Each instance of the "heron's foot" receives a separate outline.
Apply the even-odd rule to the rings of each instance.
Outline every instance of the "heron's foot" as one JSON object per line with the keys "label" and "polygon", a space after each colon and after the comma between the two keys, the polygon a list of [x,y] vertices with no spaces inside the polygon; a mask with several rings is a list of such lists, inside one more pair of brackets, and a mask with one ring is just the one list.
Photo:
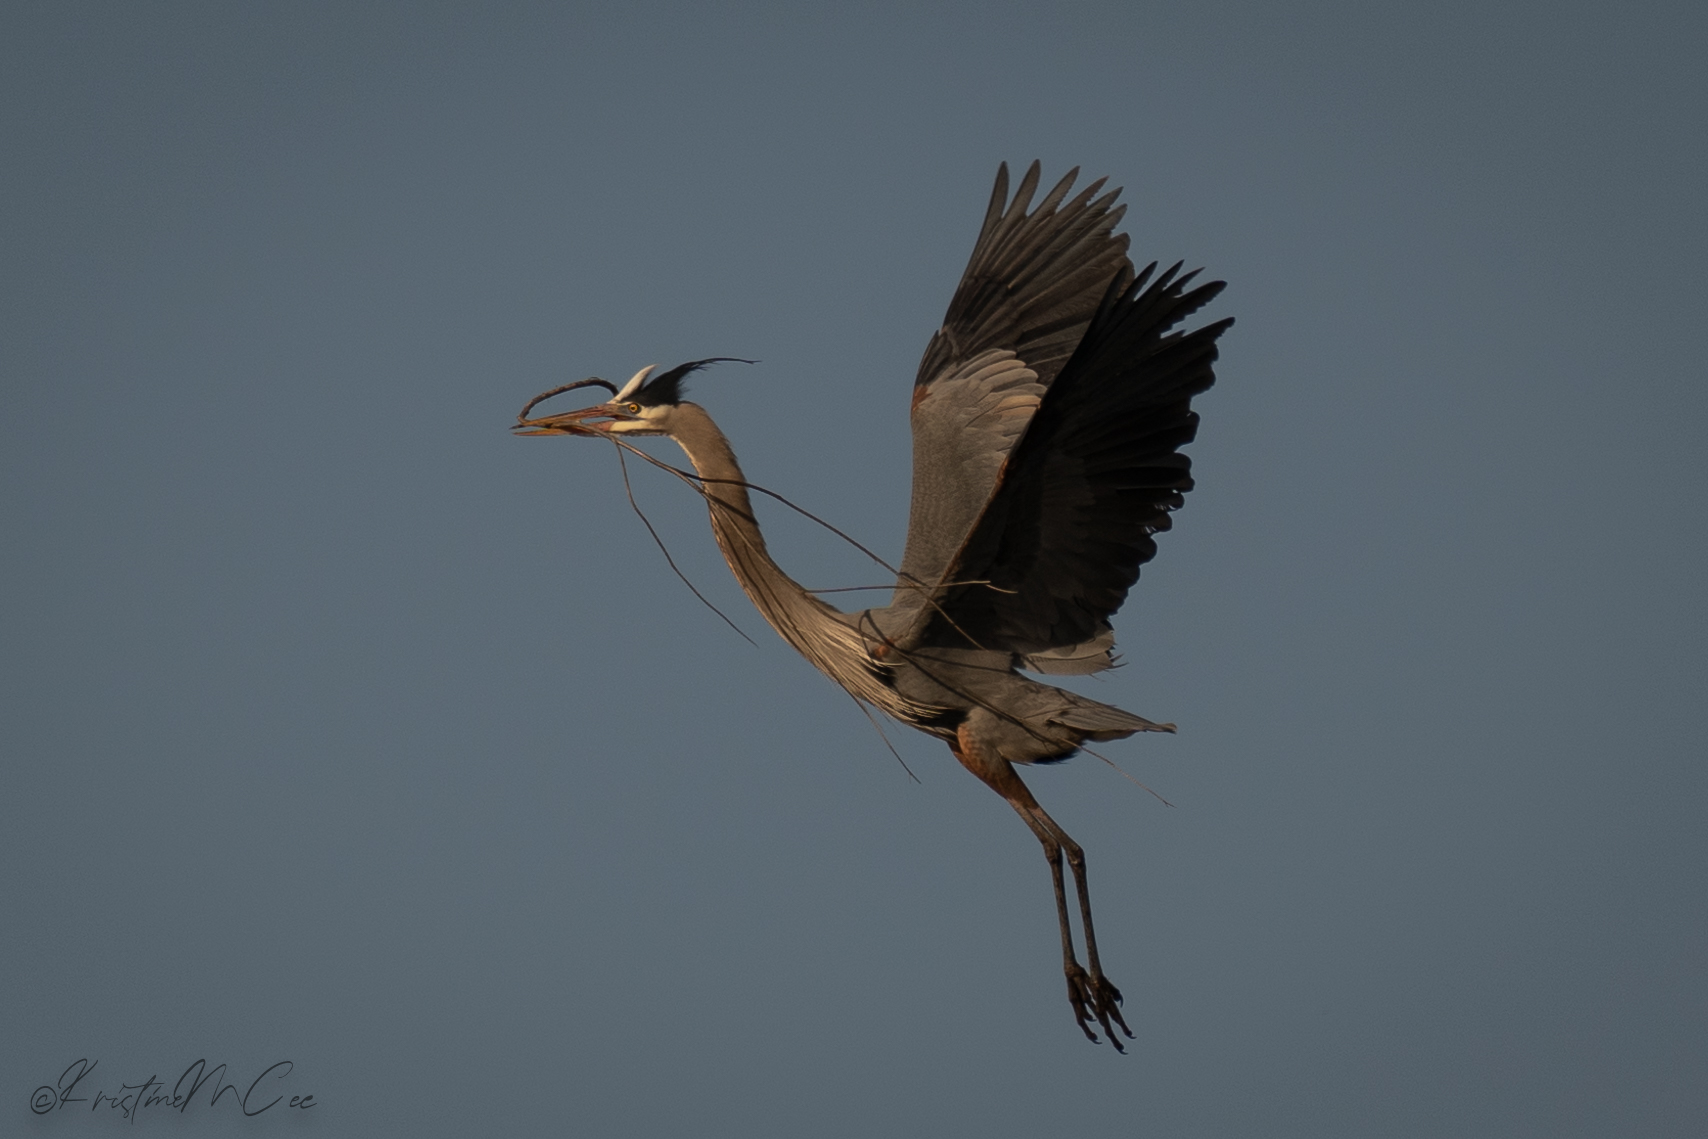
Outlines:
{"label": "heron's foot", "polygon": [[1117,1052],[1125,1052],[1115,1031],[1115,1025],[1131,1040],[1133,1035],[1122,1017],[1119,1007],[1123,998],[1118,988],[1100,974],[1089,974],[1076,962],[1070,962],[1065,969],[1069,998],[1079,1027],[1094,1044],[1100,1041],[1090,1022],[1094,1016]]}

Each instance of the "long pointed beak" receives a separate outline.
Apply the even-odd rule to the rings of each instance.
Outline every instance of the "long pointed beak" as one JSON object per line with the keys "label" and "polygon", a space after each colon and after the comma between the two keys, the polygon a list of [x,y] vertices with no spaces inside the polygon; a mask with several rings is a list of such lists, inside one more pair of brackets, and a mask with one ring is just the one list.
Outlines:
{"label": "long pointed beak", "polygon": [[[510,429],[517,435],[569,435],[596,436],[603,433],[608,422],[621,418],[629,418],[606,403],[566,413],[532,419],[522,419]],[[597,419],[603,422],[586,422]]]}

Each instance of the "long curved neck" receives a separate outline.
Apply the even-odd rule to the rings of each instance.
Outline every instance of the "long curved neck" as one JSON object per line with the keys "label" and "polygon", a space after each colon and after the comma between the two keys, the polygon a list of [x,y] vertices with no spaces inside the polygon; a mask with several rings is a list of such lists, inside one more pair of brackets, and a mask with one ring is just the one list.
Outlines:
{"label": "long curved neck", "polygon": [[904,720],[920,711],[899,695],[870,655],[871,647],[854,619],[816,598],[792,579],[773,562],[754,516],[742,472],[729,443],[704,409],[689,402],[675,406],[669,431],[704,481],[713,533],[735,577],[766,621],[799,653],[856,698]]}
{"label": "long curved neck", "polygon": [[829,621],[839,624],[838,611],[807,592],[772,560],[753,512],[744,476],[728,440],[701,406],[682,402],[673,411],[669,434],[682,448],[704,482],[713,533],[732,572],[759,612],[785,640],[816,664],[819,657],[809,631]]}

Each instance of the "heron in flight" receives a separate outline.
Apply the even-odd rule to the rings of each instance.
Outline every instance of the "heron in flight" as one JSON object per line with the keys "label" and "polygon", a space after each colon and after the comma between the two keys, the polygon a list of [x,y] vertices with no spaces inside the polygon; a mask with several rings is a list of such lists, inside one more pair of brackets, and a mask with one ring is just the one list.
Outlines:
{"label": "heron in flight", "polygon": [[[1218,340],[1231,318],[1186,331],[1176,327],[1222,291],[1223,282],[1192,285],[1196,272],[1133,270],[1126,236],[1113,232],[1125,210],[1100,179],[1069,197],[1079,171],[1071,171],[1033,207],[1041,169],[1035,161],[1010,198],[1007,164],[1000,168],[980,233],[943,323],[926,348],[912,391],[913,483],[907,541],[889,606],[842,612],[798,584],[773,561],[752,510],[748,483],[726,437],[703,407],[683,399],[684,380],[716,359],[689,362],[657,375],[644,367],[620,388],[600,379],[569,385],[531,401],[515,424],[519,434],[595,437],[669,436],[685,451],[708,507],[713,535],[742,590],[781,637],[858,700],[945,742],[958,761],[1008,802],[1043,845],[1053,882],[1069,1001],[1080,1029],[1095,1043],[1094,1020],[1118,1051],[1122,994],[1104,973],[1097,950],[1083,850],[1038,803],[1015,767],[1064,760],[1091,742],[1175,729],[1022,675],[1089,674],[1114,665],[1111,621],[1193,482],[1182,447],[1194,438],[1198,421],[1190,400],[1213,385]],[[568,413],[528,418],[539,399],[588,384],[609,390],[608,401]],[[1086,963],[1077,958],[1063,871],[1064,856],[1073,877]]]}

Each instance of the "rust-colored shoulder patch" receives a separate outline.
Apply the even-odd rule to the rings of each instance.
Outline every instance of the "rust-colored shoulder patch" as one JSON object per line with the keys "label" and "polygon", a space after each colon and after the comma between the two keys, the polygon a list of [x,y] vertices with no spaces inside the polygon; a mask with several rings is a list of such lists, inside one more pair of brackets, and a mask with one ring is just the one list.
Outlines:
{"label": "rust-colored shoulder patch", "polygon": [[910,414],[918,408],[930,394],[931,390],[929,384],[916,384],[914,390],[911,401],[910,410]]}

